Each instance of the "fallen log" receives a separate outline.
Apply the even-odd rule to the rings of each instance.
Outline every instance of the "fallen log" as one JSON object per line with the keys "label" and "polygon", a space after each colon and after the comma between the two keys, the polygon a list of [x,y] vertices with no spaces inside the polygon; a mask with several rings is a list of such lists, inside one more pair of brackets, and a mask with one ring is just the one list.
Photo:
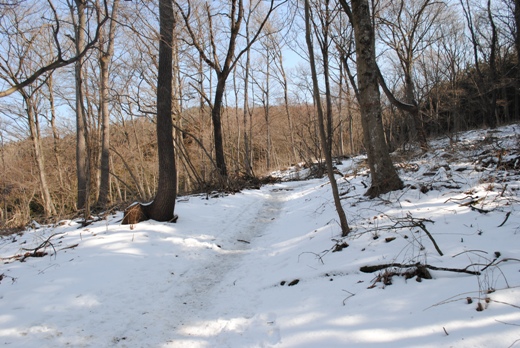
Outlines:
{"label": "fallen log", "polygon": [[421,267],[426,268],[431,270],[444,271],[456,272],[461,273],[465,273],[473,275],[478,275],[482,274],[478,271],[472,271],[465,268],[462,269],[458,268],[453,268],[439,267],[427,264],[423,264],[419,263],[411,264],[391,263],[389,264],[384,264],[368,266],[364,266],[360,267],[360,271],[364,273],[372,273],[381,270],[393,267],[398,268],[410,268],[414,267],[417,268]]}

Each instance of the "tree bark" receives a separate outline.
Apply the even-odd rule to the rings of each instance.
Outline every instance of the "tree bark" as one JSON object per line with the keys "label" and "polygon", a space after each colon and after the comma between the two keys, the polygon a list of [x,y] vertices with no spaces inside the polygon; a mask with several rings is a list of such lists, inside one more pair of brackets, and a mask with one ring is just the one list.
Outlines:
{"label": "tree bark", "polygon": [[211,111],[212,120],[213,124],[213,128],[215,151],[215,157],[217,168],[221,177],[225,178],[228,175],[224,152],[222,129],[221,116],[223,101],[224,94],[225,90],[226,82],[228,74],[219,74],[217,85],[215,92],[213,107]]}
{"label": "tree bark", "polygon": [[[88,206],[89,186],[89,160],[87,142],[87,131],[88,133],[86,118],[83,101],[83,79],[82,75],[83,63],[83,59],[79,58],[75,64],[76,106],[76,158],[77,180],[77,209],[81,210],[85,209],[87,216],[89,208]],[[83,51],[85,43],[86,17],[86,0],[75,0],[78,20],[75,26],[75,31],[76,55]]]}
{"label": "tree bark", "polygon": [[372,25],[368,0],[352,0],[352,11],[345,0],[340,0],[340,3],[351,20],[354,28],[356,47],[356,62],[358,70],[358,82],[361,117],[363,131],[371,177],[371,186],[365,194],[372,198],[391,191],[401,189],[403,185],[391,160],[387,144],[385,139],[382,121],[382,113],[378,81],[374,31]]}
{"label": "tree bark", "polygon": [[174,213],[177,190],[177,175],[173,137],[173,123],[172,119],[173,93],[172,85],[173,81],[173,31],[175,23],[175,19],[171,0],[159,0],[160,31],[159,56],[159,66],[157,86],[157,120],[156,125],[158,146],[159,176],[157,194],[151,203],[144,205],[133,205],[126,209],[122,224],[132,224],[149,219],[160,221],[175,221],[177,217]]}

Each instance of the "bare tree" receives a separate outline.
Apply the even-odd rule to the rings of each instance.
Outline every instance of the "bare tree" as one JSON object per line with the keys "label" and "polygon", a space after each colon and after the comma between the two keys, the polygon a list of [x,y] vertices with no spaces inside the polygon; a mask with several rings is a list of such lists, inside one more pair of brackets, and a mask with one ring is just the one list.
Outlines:
{"label": "bare tree", "polygon": [[383,129],[381,103],[378,82],[378,67],[376,62],[375,37],[368,0],[351,0],[352,10],[346,0],[338,0],[354,26],[356,50],[357,75],[362,124],[364,137],[371,177],[371,186],[365,194],[371,198],[394,190],[402,189],[403,185],[391,160]]}
{"label": "bare tree", "polygon": [[498,115],[496,114],[497,104],[497,94],[498,74],[497,70],[498,50],[498,32],[497,27],[495,23],[494,16],[491,7],[491,0],[488,0],[486,10],[491,30],[490,50],[489,57],[489,63],[491,86],[491,94],[489,103],[489,107],[488,122],[491,127],[495,127],[498,123]]}
{"label": "bare tree", "polygon": [[326,86],[325,95],[326,103],[325,110],[327,115],[325,121],[324,110],[321,101],[316,63],[312,39],[311,18],[311,12],[309,0],[305,0],[305,26],[306,30],[305,35],[309,54],[309,58],[313,84],[313,90],[314,100],[317,109],[319,132],[322,151],[325,157],[327,172],[331,186],[336,210],[340,221],[340,225],[342,232],[342,236],[347,236],[350,231],[344,210],[341,204],[338,187],[335,177],[332,159],[332,108],[329,73],[329,60],[328,55],[330,35],[330,26],[332,18],[329,0],[325,0],[323,6],[323,13],[319,14],[322,34],[321,38],[318,38],[319,44],[321,50],[325,84]]}
{"label": "bare tree", "polygon": [[[249,91],[251,67],[251,54],[250,35],[250,26],[246,24],[245,33],[245,37],[248,48],[245,54],[245,66],[243,67],[244,75],[243,109],[243,130],[244,152],[244,162],[245,172],[248,177],[253,177],[253,158],[251,152],[253,134],[252,133],[252,114],[249,103]],[[250,17],[245,20],[249,21]]]}
{"label": "bare tree", "polygon": [[[75,59],[75,79],[76,103],[75,107],[76,117],[76,147],[77,209],[85,211],[85,219],[88,218],[90,208],[89,204],[90,182],[90,157],[89,153],[91,149],[88,143],[88,126],[84,100],[83,58]],[[74,0],[74,3],[69,2],[69,7],[73,21],[75,34],[74,42],[77,57],[84,49],[86,44],[87,14],[87,0]]]}
{"label": "bare tree", "polygon": [[159,0],[160,39],[159,44],[159,64],[157,86],[157,118],[156,127],[158,147],[159,175],[157,192],[153,201],[147,205],[137,204],[126,209],[123,224],[133,224],[148,219],[153,219],[159,221],[171,221],[176,219],[174,212],[177,193],[177,173],[174,148],[172,115],[173,105],[173,66],[172,62],[173,56],[175,18],[171,0]]}
{"label": "bare tree", "polygon": [[[98,193],[97,205],[101,208],[107,204],[108,199],[110,176],[110,124],[109,101],[109,67],[114,51],[116,21],[118,10],[119,0],[113,0],[109,31],[107,36],[103,29],[99,53],[100,77],[100,104],[102,124],[101,155],[100,164],[100,183]],[[100,12],[99,4],[98,0],[98,9]]]}
{"label": "bare tree", "polygon": [[[475,13],[480,7],[469,0],[459,0],[469,32],[469,36],[473,50],[474,66],[475,72],[474,77],[474,84],[481,102],[481,108],[483,112],[482,121],[491,127],[495,127],[497,123],[495,114],[496,106],[496,92],[495,88],[497,48],[497,43],[498,37],[491,10],[491,2],[487,0],[485,10],[475,19]],[[485,49],[482,44],[483,34],[483,29],[479,28],[479,21],[482,25],[483,18],[487,19],[491,28],[491,36],[488,55],[484,53]],[[482,67],[483,63],[489,64],[490,74],[489,79],[492,81],[486,81],[487,77]],[[482,59],[487,55],[489,59],[487,63]]]}
{"label": "bare tree", "polygon": [[[6,56],[0,57],[0,80],[12,85],[18,85],[28,71],[32,69],[37,61],[45,61],[44,55],[39,52],[46,52],[43,48],[44,40],[38,41],[50,32],[44,28],[33,28],[30,23],[24,20],[34,19],[38,9],[29,7],[17,8],[13,7],[6,11],[0,29],[3,34],[8,34],[15,27],[15,32],[6,43]],[[32,85],[27,85],[16,90],[21,96],[30,137],[39,181],[41,197],[45,215],[48,217],[56,213],[51,196],[45,169],[45,161],[42,148],[40,118],[42,93],[41,89],[47,79],[38,79],[38,84]]]}
{"label": "bare tree", "polygon": [[[198,35],[198,31],[194,29],[192,0],[186,0],[186,7],[179,1],[174,1],[184,21],[190,40],[189,44],[193,46],[199,53],[204,62],[214,71],[217,79],[211,113],[213,124],[216,164],[220,175],[225,179],[228,175],[224,152],[221,116],[227,79],[240,59],[257,40],[261,34],[262,30],[273,11],[287,1],[280,1],[277,5],[275,0],[270,0],[268,8],[262,21],[248,43],[237,53],[237,46],[244,18],[245,10],[243,0],[231,0],[228,13],[223,9],[214,10],[208,2],[204,3],[203,10],[206,20],[209,43],[204,42],[202,38]],[[214,23],[217,16],[223,16],[228,19],[228,38],[227,43],[217,41],[219,34],[216,30]],[[251,5],[259,9],[260,1]],[[222,53],[219,47],[226,47]]]}
{"label": "bare tree", "polygon": [[297,151],[294,133],[294,126],[293,117],[290,109],[289,92],[289,82],[287,76],[286,70],[284,66],[284,59],[282,51],[282,47],[283,43],[281,38],[276,37],[272,39],[274,46],[274,63],[277,73],[275,77],[278,81],[282,87],[283,91],[283,99],[285,115],[287,118],[287,124],[289,128],[288,130],[290,142],[290,146],[292,150],[292,160],[295,164],[297,162],[299,157]]}
{"label": "bare tree", "polygon": [[[52,24],[53,36],[54,40],[53,47],[55,51],[55,55],[52,60],[41,67],[32,71],[25,75],[23,79],[3,90],[0,90],[0,97],[6,97],[23,88],[33,83],[42,76],[59,68],[73,64],[82,59],[97,43],[99,36],[99,31],[108,19],[108,17],[105,17],[99,21],[99,25],[96,29],[94,37],[89,38],[88,42],[83,45],[82,50],[76,50],[75,54],[71,56],[67,56],[64,52],[68,52],[61,40],[63,40],[63,36],[61,32],[61,21],[52,0],[47,0],[49,7],[53,14],[54,23]],[[14,7],[23,3],[22,1],[16,1],[5,6]]]}
{"label": "bare tree", "polygon": [[[390,47],[396,56],[401,69],[404,82],[404,101],[407,105],[403,107],[403,103],[397,103],[395,96],[389,96],[390,101],[399,108],[410,113],[412,127],[417,133],[419,143],[424,150],[428,148],[426,131],[419,103],[418,88],[414,76],[414,65],[418,58],[426,49],[435,44],[439,37],[438,32],[440,25],[439,20],[446,6],[442,1],[428,0],[417,0],[407,1],[389,1],[379,14],[379,20],[381,29],[379,32],[383,42]],[[389,91],[386,87],[382,76],[379,77],[388,95]]]}

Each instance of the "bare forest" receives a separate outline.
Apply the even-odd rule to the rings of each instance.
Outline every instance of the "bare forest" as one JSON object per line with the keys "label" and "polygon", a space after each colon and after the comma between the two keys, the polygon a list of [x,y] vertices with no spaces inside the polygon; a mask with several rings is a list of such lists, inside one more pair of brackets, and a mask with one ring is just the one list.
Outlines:
{"label": "bare forest", "polygon": [[[365,153],[373,182],[366,195],[373,197],[403,186],[393,168],[391,156],[426,150],[430,138],[446,134],[455,143],[458,132],[475,128],[491,128],[520,120],[520,36],[520,0],[284,0],[217,0],[0,0],[0,229],[20,228],[33,220],[48,221],[64,217],[85,216],[113,209],[123,210],[133,201],[174,205],[176,194],[230,192],[272,181],[269,172],[291,166],[313,167],[313,176],[333,175],[332,160]],[[143,211],[147,219],[159,216],[155,207]],[[164,217],[171,221],[174,206]],[[342,231],[345,236],[349,231],[345,221]]]}

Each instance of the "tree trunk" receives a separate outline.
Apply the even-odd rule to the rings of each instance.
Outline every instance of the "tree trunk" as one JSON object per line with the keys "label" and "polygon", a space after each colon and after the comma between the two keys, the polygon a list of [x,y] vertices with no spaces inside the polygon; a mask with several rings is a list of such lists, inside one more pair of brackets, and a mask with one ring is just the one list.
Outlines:
{"label": "tree trunk", "polygon": [[221,118],[221,113],[226,82],[227,74],[224,78],[221,73],[218,78],[213,107],[211,114],[212,118],[214,135],[215,152],[215,156],[217,168],[221,177],[226,178],[228,174],[226,165],[224,152],[223,141]]}
{"label": "tree trunk", "polygon": [[[248,134],[248,130],[249,102],[249,87],[250,65],[250,55],[251,53],[249,48],[246,53],[246,64],[244,74],[244,84],[243,117],[243,123],[244,133],[243,137],[244,143],[244,164],[246,176],[251,177],[253,176],[253,172],[251,160],[250,138],[253,134]],[[246,28],[246,38],[248,44],[249,42],[249,31],[247,26]]]}
{"label": "tree trunk", "polygon": [[356,46],[356,62],[358,70],[358,83],[361,118],[365,144],[371,176],[371,186],[365,194],[372,198],[391,191],[401,189],[403,185],[391,160],[384,134],[382,119],[382,113],[378,80],[375,46],[375,38],[371,20],[368,0],[352,0],[352,11],[345,0],[339,0],[342,6],[353,23]]}
{"label": "tree trunk", "polygon": [[45,216],[50,217],[56,213],[50,193],[46,175],[45,172],[45,167],[43,153],[41,145],[41,139],[39,129],[38,114],[35,109],[33,98],[22,92],[26,107],[27,117],[30,133],[30,137],[32,142],[35,159],[38,171],[38,176],[40,184],[40,190]]}
{"label": "tree trunk", "polygon": [[415,97],[415,86],[412,75],[412,70],[411,61],[403,64],[407,66],[406,67],[404,72],[405,90],[405,95],[406,103],[413,106],[409,112],[413,123],[413,127],[417,133],[417,139],[422,150],[425,151],[429,148],[425,129],[417,101]]}
{"label": "tree trunk", "polygon": [[490,86],[491,92],[488,118],[488,122],[489,126],[493,128],[497,126],[499,122],[497,114],[497,88],[498,82],[497,63],[498,35],[496,25],[495,25],[491,9],[491,0],[488,0],[487,4],[487,8],[488,18],[490,22],[491,26],[491,30],[492,34],[489,60],[490,76]]}
{"label": "tree trunk", "polygon": [[[211,7],[208,2],[205,3],[204,10],[207,16],[209,36],[210,36],[209,48],[210,54],[208,54],[208,47],[202,44],[200,37],[196,35],[191,24],[190,17],[192,15],[191,8],[186,12],[178,1],[174,1],[180,14],[184,20],[185,26],[192,41],[191,43],[198,51],[203,61],[207,63],[215,73],[217,77],[217,84],[212,111],[213,128],[214,138],[216,163],[217,169],[222,179],[226,180],[228,173],[225,160],[222,131],[221,116],[226,80],[242,56],[259,37],[270,15],[278,5],[275,6],[275,1],[271,0],[269,8],[265,16],[259,25],[254,35],[244,49],[237,53],[235,52],[237,41],[241,33],[241,27],[244,16],[244,0],[232,0],[228,3],[230,7],[230,13],[211,14]],[[218,57],[217,47],[225,44],[214,40],[219,36],[214,30],[213,19],[223,15],[229,23],[229,29],[224,36],[228,39],[226,49],[224,49],[225,55],[221,61]]]}
{"label": "tree trunk", "polygon": [[[109,65],[114,53],[114,45],[116,20],[118,9],[119,0],[113,0],[112,15],[110,21],[110,26],[107,40],[109,44],[105,52],[101,46],[99,59],[100,67],[100,103],[102,119],[101,149],[100,172],[100,181],[97,204],[98,208],[104,208],[108,202],[108,198],[110,186],[110,117],[108,101],[109,97]],[[101,44],[103,46],[103,40],[100,40]]]}
{"label": "tree trunk", "polygon": [[297,151],[294,134],[294,128],[291,113],[289,109],[289,92],[288,83],[283,64],[283,58],[281,50],[279,53],[279,58],[280,72],[282,80],[283,89],[284,97],[284,108],[286,116],[288,121],[290,140],[290,145],[292,149],[292,161],[295,165],[298,161],[299,157]]}
{"label": "tree trunk", "polygon": [[56,111],[54,97],[53,82],[53,78],[51,74],[47,80],[47,84],[49,92],[49,100],[51,117],[50,122],[52,131],[53,139],[53,151],[56,162],[56,165],[58,173],[60,188],[64,189],[63,169],[62,168],[58,146],[59,137],[58,130],[56,124]]}
{"label": "tree trunk", "polygon": [[[350,231],[344,210],[341,204],[337,183],[334,174],[331,152],[330,134],[326,134],[325,125],[325,121],[322,107],[315,61],[313,46],[311,38],[311,25],[309,0],[305,0],[305,14],[306,36],[306,41],[308,49],[313,83],[313,94],[317,109],[318,119],[319,133],[322,151],[324,153],[326,162],[327,172],[332,189],[333,197],[342,232],[342,236],[347,236]],[[326,80],[328,79],[328,62],[326,54],[323,58],[323,62]],[[327,96],[327,116],[331,111],[331,104],[329,100],[330,96]],[[322,48],[323,52],[328,49],[328,45]],[[330,95],[330,90],[325,91]],[[328,81],[326,81],[327,86],[328,86]]]}
{"label": "tree trunk", "polygon": [[269,172],[271,165],[271,152],[272,154],[271,145],[271,139],[270,116],[270,106],[269,102],[270,84],[270,60],[269,47],[267,47],[266,58],[266,82],[265,80],[266,85],[263,99],[264,111],[264,115],[266,126],[266,167]]}
{"label": "tree trunk", "polygon": [[133,205],[126,209],[122,224],[132,224],[149,219],[160,221],[176,221],[174,211],[177,192],[177,176],[173,136],[173,123],[172,118],[173,94],[173,66],[172,62],[173,54],[173,32],[175,21],[171,0],[159,0],[160,31],[159,56],[159,66],[157,88],[157,131],[159,174],[157,193],[153,201],[146,205]]}
{"label": "tree trunk", "polygon": [[[82,75],[83,63],[83,58],[76,60],[75,67],[76,108],[76,157],[77,179],[77,209],[81,210],[84,209],[87,217],[89,213],[88,200],[89,192],[89,160],[87,142],[87,124],[83,101],[83,79]],[[86,24],[86,4],[85,0],[75,0],[78,18],[78,22],[75,27],[76,33],[76,54],[79,54],[84,49]]]}

